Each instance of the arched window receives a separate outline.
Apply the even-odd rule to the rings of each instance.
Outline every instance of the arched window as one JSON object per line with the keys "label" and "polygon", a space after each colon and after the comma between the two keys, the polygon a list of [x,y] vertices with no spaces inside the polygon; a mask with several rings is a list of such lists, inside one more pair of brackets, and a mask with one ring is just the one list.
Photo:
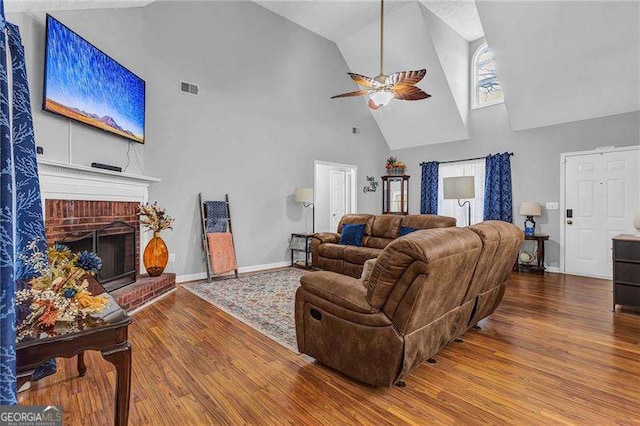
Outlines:
{"label": "arched window", "polygon": [[493,105],[504,102],[503,94],[500,82],[497,75],[492,53],[487,44],[483,43],[476,51],[472,60],[472,109]]}

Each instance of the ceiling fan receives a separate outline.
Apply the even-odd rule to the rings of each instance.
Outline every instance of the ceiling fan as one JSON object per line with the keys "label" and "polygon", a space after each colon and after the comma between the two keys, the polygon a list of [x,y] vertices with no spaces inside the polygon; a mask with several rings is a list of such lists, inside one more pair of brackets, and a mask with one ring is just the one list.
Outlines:
{"label": "ceiling fan", "polygon": [[375,110],[385,106],[394,98],[400,100],[419,100],[428,98],[432,96],[415,86],[426,75],[426,69],[396,72],[386,76],[383,71],[384,25],[384,0],[381,0],[380,39],[380,74],[374,78],[354,73],[347,73],[357,84],[366,88],[365,89],[334,96],[330,99],[357,96],[369,96],[368,105],[370,109]]}

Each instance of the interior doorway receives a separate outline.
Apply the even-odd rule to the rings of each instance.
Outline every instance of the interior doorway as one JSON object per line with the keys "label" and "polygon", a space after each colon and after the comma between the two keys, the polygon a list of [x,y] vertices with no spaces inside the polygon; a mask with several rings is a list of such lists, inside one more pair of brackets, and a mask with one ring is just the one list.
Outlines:
{"label": "interior doorway", "polygon": [[621,234],[634,234],[633,217],[640,207],[640,146],[600,149],[592,151],[562,154],[561,239],[561,262],[564,272],[571,274],[608,278],[612,277],[612,237]]}
{"label": "interior doorway", "polygon": [[357,213],[357,193],[356,189],[357,179],[357,167],[353,165],[334,163],[319,161],[314,161],[315,170],[314,181],[314,199],[316,224],[315,228],[316,232],[336,232],[339,221],[344,214]]}

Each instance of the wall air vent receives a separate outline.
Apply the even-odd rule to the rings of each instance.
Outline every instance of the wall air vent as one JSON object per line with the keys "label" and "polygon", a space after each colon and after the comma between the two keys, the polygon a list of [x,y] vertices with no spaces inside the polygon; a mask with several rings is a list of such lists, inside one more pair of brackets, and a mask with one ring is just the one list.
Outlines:
{"label": "wall air vent", "polygon": [[199,91],[199,89],[198,85],[190,83],[184,81],[180,81],[180,90],[181,92],[193,95],[198,95]]}

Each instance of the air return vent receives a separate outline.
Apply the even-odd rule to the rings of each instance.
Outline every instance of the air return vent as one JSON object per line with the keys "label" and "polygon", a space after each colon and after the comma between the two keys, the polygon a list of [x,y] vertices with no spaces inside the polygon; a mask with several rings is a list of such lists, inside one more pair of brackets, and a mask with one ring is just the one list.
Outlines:
{"label": "air return vent", "polygon": [[181,92],[193,95],[198,95],[199,91],[199,87],[195,84],[189,83],[184,81],[180,81],[180,90]]}

